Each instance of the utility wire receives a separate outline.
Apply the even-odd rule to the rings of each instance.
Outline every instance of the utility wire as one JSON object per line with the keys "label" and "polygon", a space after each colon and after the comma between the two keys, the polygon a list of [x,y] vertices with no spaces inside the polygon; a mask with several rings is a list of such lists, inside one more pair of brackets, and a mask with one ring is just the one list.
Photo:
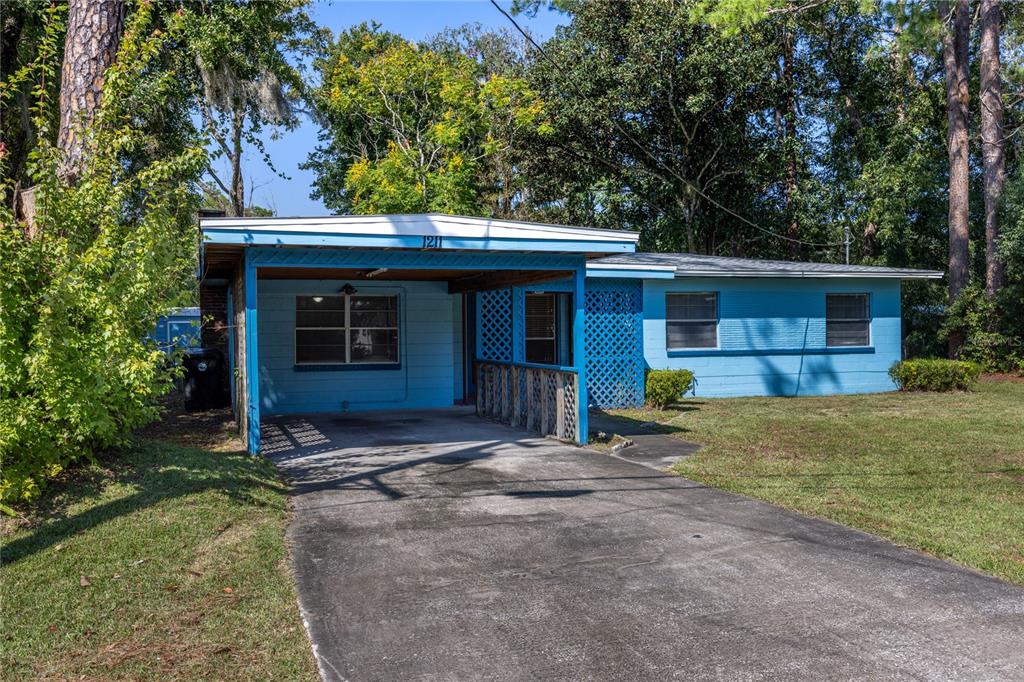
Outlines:
{"label": "utility wire", "polygon": [[[802,240],[783,235],[755,223],[712,198],[690,181],[665,164],[653,153],[637,140],[612,117],[608,119],[616,129],[630,142],[658,165],[692,190],[699,196],[714,206],[744,223],[762,232],[780,239],[809,246],[822,247],[848,246],[848,242],[821,243]],[[567,76],[565,71],[518,23],[509,13],[498,4],[497,0],[489,0],[492,4],[515,28],[555,69],[580,97],[587,97],[577,85]]]}

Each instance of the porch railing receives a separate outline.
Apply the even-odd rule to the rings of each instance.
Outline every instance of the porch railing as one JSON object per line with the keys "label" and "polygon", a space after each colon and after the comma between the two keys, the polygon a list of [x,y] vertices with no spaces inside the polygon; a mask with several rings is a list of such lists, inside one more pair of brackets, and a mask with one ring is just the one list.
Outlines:
{"label": "porch railing", "polygon": [[544,436],[550,435],[564,441],[579,442],[580,420],[578,373],[573,369],[491,361],[476,361],[476,415],[536,432]]}

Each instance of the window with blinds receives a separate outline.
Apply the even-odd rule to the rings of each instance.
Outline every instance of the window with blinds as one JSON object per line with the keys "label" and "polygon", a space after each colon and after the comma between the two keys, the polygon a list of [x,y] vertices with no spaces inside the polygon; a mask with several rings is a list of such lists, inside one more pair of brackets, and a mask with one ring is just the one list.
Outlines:
{"label": "window with blinds", "polygon": [[398,295],[304,295],[296,297],[295,360],[296,365],[337,364],[394,364],[399,362]]}
{"label": "window with blinds", "polygon": [[666,346],[668,350],[679,350],[705,348],[716,348],[718,344],[718,309],[716,292],[703,292],[699,293],[666,293]]}
{"label": "window with blinds", "polygon": [[557,364],[558,346],[557,332],[556,295],[551,293],[528,293],[525,297],[525,358],[527,362],[542,364]]}
{"label": "window with blinds", "polygon": [[869,298],[868,294],[826,294],[826,346],[831,347],[866,346],[870,345],[870,319]]}

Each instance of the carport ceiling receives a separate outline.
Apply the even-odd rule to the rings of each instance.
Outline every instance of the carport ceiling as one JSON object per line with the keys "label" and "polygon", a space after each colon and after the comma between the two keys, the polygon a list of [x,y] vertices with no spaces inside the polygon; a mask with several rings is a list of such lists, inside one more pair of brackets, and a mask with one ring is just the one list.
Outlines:
{"label": "carport ceiling", "polygon": [[449,293],[459,293],[495,289],[565,279],[573,274],[569,271],[530,270],[495,271],[487,270],[391,269],[384,270],[344,268],[301,268],[276,267],[258,269],[258,279],[298,279],[335,280],[349,282],[381,280],[392,281],[447,281]]}

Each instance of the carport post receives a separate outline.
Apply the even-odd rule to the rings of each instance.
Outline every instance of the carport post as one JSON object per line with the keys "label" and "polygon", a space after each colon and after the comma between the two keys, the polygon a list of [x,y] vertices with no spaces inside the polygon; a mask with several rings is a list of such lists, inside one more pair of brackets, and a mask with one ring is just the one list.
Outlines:
{"label": "carport post", "polygon": [[251,249],[247,247],[244,251],[245,311],[245,333],[246,369],[245,374],[247,397],[248,453],[255,455],[259,453],[261,436],[260,430],[259,375],[257,321],[257,273]]}
{"label": "carport post", "polygon": [[511,288],[512,306],[512,326],[511,361],[514,363],[521,363],[525,361],[525,288],[520,286]]}
{"label": "carport post", "polygon": [[573,303],[574,307],[573,324],[573,358],[578,378],[577,405],[579,430],[577,437],[579,445],[586,445],[588,441],[588,416],[587,412],[588,402],[586,370],[585,282],[586,264],[584,258],[575,271],[573,291]]}

